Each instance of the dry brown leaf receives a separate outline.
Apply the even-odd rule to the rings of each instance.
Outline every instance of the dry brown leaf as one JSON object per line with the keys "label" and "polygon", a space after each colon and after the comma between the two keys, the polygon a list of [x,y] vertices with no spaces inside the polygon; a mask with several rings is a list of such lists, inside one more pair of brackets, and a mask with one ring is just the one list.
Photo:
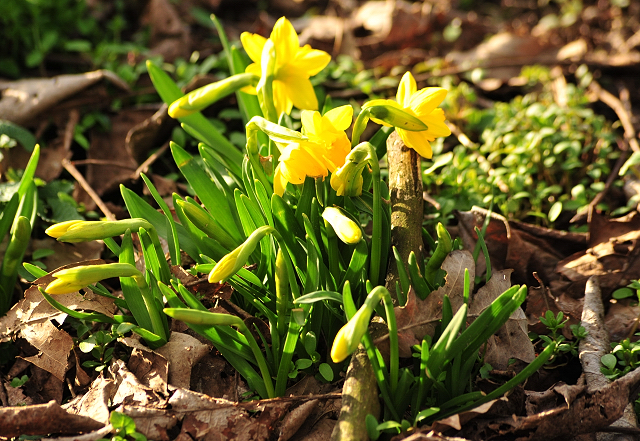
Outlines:
{"label": "dry brown leaf", "polygon": [[442,267],[447,273],[444,286],[433,292],[424,300],[417,298],[414,291],[410,288],[405,306],[394,308],[398,330],[399,350],[401,357],[410,357],[412,346],[420,343],[425,335],[433,335],[437,322],[442,316],[442,300],[445,295],[449,296],[453,312],[457,311],[463,302],[464,280],[464,273],[467,268],[472,276],[475,274],[475,265],[471,254],[466,251],[455,250],[445,258]]}
{"label": "dry brown leaf", "polygon": [[[488,250],[493,270],[514,269],[513,278],[514,283],[535,286],[539,284],[533,275],[535,271],[545,284],[549,285],[551,281],[561,279],[556,270],[556,265],[560,260],[586,248],[587,240],[587,235],[582,233],[569,233],[506,220],[503,216],[491,213],[490,220],[484,237]],[[459,222],[459,232],[466,249],[474,249],[477,239],[474,227],[482,228],[485,218],[490,214],[487,210],[474,206],[470,212],[453,212]],[[484,259],[479,258],[477,274],[483,274],[485,267]]]}
{"label": "dry brown leaf", "polygon": [[[516,358],[529,363],[535,358],[535,351],[532,343],[528,335],[527,319],[522,308],[518,307],[507,321],[494,335],[489,338],[485,358],[485,362],[489,363],[494,369],[504,370],[508,368],[510,358]],[[469,316],[476,317],[482,313],[494,300],[511,287],[510,275],[513,270],[503,270],[494,273],[487,284],[478,290],[470,302]]]}
{"label": "dry brown leaf", "polygon": [[309,416],[315,409],[320,401],[317,400],[311,400],[303,403],[288,413],[283,420],[280,427],[280,433],[277,441],[288,441],[298,430],[305,422]]}
{"label": "dry brown leaf", "polygon": [[173,332],[168,342],[164,345],[156,350],[160,354],[164,356],[169,362],[169,383],[174,386],[188,389],[191,381],[191,375],[193,366],[199,362],[202,357],[209,353],[211,349],[208,345],[202,343],[190,335],[177,332]]}
{"label": "dry brown leaf", "polygon": [[90,418],[69,414],[58,404],[52,401],[46,404],[35,405],[24,407],[0,407],[0,436],[9,438],[21,435],[46,435],[50,433],[66,433],[70,434],[75,433],[90,432],[102,428],[102,424]]}
{"label": "dry brown leaf", "polygon": [[75,415],[88,417],[104,425],[109,424],[110,409],[109,406],[111,398],[117,386],[115,381],[104,377],[104,375],[100,375],[91,385],[87,393],[79,396],[62,406],[69,412]]}
{"label": "dry brown leaf", "polygon": [[46,110],[65,99],[102,80],[106,79],[122,89],[129,90],[128,85],[113,72],[106,70],[99,70],[82,74],[62,75],[51,78],[26,79],[15,81],[0,81],[0,89],[2,93],[0,101],[0,119],[11,121],[18,124],[24,124]]}
{"label": "dry brown leaf", "polygon": [[49,321],[45,321],[23,328],[21,334],[32,346],[36,347],[40,351],[37,355],[30,357],[25,357],[26,360],[54,375],[59,381],[64,381],[66,373],[69,368],[69,356],[74,344],[73,340],[67,332],[57,328]]}

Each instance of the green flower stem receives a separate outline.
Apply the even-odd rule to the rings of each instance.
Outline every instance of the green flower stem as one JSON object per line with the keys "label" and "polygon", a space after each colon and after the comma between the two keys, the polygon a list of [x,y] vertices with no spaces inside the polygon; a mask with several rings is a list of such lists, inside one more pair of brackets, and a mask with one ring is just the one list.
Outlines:
{"label": "green flower stem", "polygon": [[382,226],[382,210],[381,181],[380,170],[378,160],[374,146],[368,143],[364,143],[369,149],[369,164],[372,170],[373,202],[372,213],[373,211],[373,226],[371,248],[371,262],[370,266],[369,279],[374,286],[380,285],[381,256]]}
{"label": "green flower stem", "polygon": [[283,336],[285,332],[286,321],[286,317],[289,307],[289,284],[287,267],[285,258],[281,248],[277,251],[275,266],[275,282],[276,300],[277,328],[277,332],[279,336]]}
{"label": "green flower stem", "polygon": [[[300,326],[296,321],[292,312],[290,318],[287,335],[285,341],[284,346],[282,349],[282,357],[279,363],[277,375],[275,392],[277,396],[284,396],[288,379],[288,375],[292,358],[300,333]],[[280,314],[278,318],[280,320]]]}
{"label": "green flower stem", "polygon": [[387,317],[387,324],[389,332],[390,354],[389,370],[390,374],[390,386],[392,395],[396,392],[398,380],[399,366],[398,334],[393,302],[390,294],[388,290],[380,286],[374,289],[379,289],[382,294],[382,299],[384,304]]}
{"label": "green flower stem", "polygon": [[180,308],[165,308],[163,312],[173,318],[188,323],[198,325],[218,326],[222,325],[231,326],[235,326],[238,330],[246,339],[253,353],[261,373],[267,393],[269,398],[273,398],[276,396],[271,377],[271,374],[263,354],[254,337],[244,323],[239,317],[228,314],[212,313],[212,312]]}
{"label": "green flower stem", "polygon": [[266,42],[262,52],[261,63],[262,69],[260,79],[256,87],[259,103],[265,118],[272,122],[277,122],[278,115],[277,115],[273,99],[273,81],[276,58],[275,47],[272,40],[268,39]]}
{"label": "green flower stem", "polygon": [[332,226],[325,220],[328,250],[329,270],[335,279],[338,280],[340,275],[339,262],[339,258],[338,239],[336,234]]}
{"label": "green flower stem", "polygon": [[388,387],[384,363],[378,355],[379,353],[368,330],[363,337],[362,342],[365,348],[377,380],[380,391],[387,408],[391,411],[394,421],[400,421],[400,417],[397,413]]}
{"label": "green flower stem", "polygon": [[143,300],[150,316],[153,332],[164,339],[166,341],[168,341],[168,336],[166,335],[165,328],[160,312],[157,306],[156,300],[151,291],[146,281],[144,276],[141,274],[132,276],[142,295]]}
{"label": "green flower stem", "polygon": [[352,145],[351,143],[352,148],[356,147],[359,143],[360,137],[364,131],[368,122],[370,117],[369,110],[365,108],[361,110],[356,119],[353,126],[352,133]]}
{"label": "green flower stem", "polygon": [[[254,123],[254,119],[252,119],[246,126],[246,134],[247,142],[246,147],[248,156],[254,175],[263,185],[269,196],[273,193],[273,187],[271,183],[268,179],[261,164],[258,143],[258,133],[260,129],[258,125]],[[258,118],[260,117],[253,117]]]}

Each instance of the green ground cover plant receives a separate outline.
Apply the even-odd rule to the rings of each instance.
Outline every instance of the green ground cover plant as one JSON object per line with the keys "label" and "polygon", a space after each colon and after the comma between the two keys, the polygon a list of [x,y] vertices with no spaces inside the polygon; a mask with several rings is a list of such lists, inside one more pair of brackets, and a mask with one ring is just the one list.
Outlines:
{"label": "green ground cover plant", "polygon": [[[620,154],[616,144],[616,133],[610,122],[591,108],[585,91],[592,77],[584,65],[576,71],[577,84],[566,84],[566,106],[558,105],[553,96],[550,70],[543,67],[529,67],[522,70],[521,76],[528,84],[529,92],[508,102],[496,102],[491,108],[481,109],[471,106],[476,100],[475,92],[464,82],[453,87],[446,103],[455,123],[458,118],[462,133],[476,140],[445,149],[443,144],[437,144],[432,166],[427,164],[423,176],[425,186],[442,208],[438,212],[429,213],[437,220],[450,219],[452,209],[467,210],[474,205],[487,207],[493,202],[493,209],[511,219],[528,220],[551,227],[558,219],[566,219],[586,208],[594,197],[605,188],[605,182]],[[629,211],[633,206],[619,207],[616,202],[603,201],[598,208],[616,215]],[[613,187],[620,189],[623,181],[616,180]]]}

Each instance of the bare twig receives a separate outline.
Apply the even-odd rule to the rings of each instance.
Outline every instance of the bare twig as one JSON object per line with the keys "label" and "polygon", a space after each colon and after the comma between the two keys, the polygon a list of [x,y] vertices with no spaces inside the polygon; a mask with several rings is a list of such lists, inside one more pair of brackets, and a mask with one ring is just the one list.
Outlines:
{"label": "bare twig", "polygon": [[84,177],[77,169],[69,160],[65,158],[61,162],[62,166],[71,174],[87,193],[100,209],[108,220],[116,220],[115,216],[108,208],[97,193],[93,189],[85,179]]}
{"label": "bare twig", "polygon": [[[592,393],[608,386],[609,382],[600,371],[601,357],[609,352],[610,348],[608,334],[604,326],[604,307],[602,301],[600,288],[597,277],[593,276],[587,280],[581,324],[586,330],[588,335],[579,343],[580,357],[587,384],[587,390]],[[612,427],[636,428],[637,424],[633,407],[630,403],[625,407],[623,415],[620,419],[611,424]],[[597,437],[598,441],[614,441],[633,440],[635,436],[610,433],[598,433]]]}
{"label": "bare twig", "polygon": [[627,110],[622,101],[606,90],[604,89],[594,80],[591,83],[588,90],[596,96],[601,101],[610,107],[617,115],[623,127],[625,140],[629,143],[629,145],[634,152],[640,152],[640,147],[636,135],[636,131],[632,123],[632,115]]}
{"label": "bare twig", "polygon": [[152,164],[166,151],[170,144],[167,142],[159,149],[151,155],[141,164],[138,167],[134,172],[131,177],[132,180],[137,180],[140,176],[141,173],[147,173],[149,166]]}

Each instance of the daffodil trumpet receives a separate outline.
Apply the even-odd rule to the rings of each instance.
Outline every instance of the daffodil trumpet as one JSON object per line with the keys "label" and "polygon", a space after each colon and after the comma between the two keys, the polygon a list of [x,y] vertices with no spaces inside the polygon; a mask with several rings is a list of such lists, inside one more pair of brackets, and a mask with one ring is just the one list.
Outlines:
{"label": "daffodil trumpet", "polygon": [[253,353],[257,364],[260,370],[269,399],[275,397],[275,392],[269,369],[263,354],[254,337],[247,327],[242,319],[234,315],[217,313],[192,309],[180,308],[166,308],[162,311],[167,315],[177,320],[192,324],[215,326],[234,326],[246,338]]}
{"label": "daffodil trumpet", "polygon": [[251,73],[241,73],[207,85],[194,90],[173,102],[169,107],[168,112],[171,117],[176,119],[184,117],[200,111],[232,93],[245,87],[258,84],[260,78],[256,75]]}
{"label": "daffodil trumpet", "polygon": [[97,240],[101,240],[124,234],[127,230],[136,231],[140,228],[152,231],[153,227],[147,220],[140,218],[133,218],[114,221],[85,221],[75,220],[67,221],[55,224],[45,230],[45,233],[61,242],[79,242]]}

